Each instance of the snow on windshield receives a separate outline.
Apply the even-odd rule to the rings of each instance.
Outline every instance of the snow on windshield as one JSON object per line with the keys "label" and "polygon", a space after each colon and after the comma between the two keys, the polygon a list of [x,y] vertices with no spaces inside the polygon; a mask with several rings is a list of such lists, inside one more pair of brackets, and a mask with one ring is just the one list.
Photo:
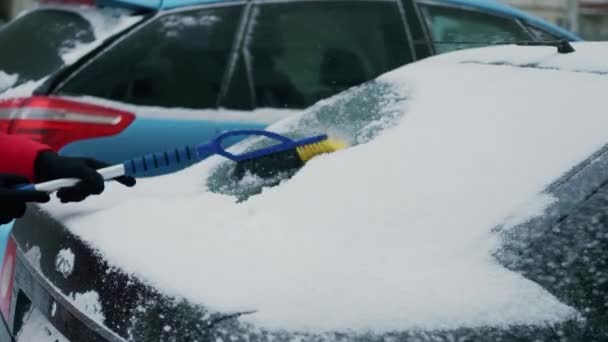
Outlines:
{"label": "snow on windshield", "polygon": [[[543,325],[578,318],[576,311],[521,275],[502,267],[491,255],[502,243],[492,229],[507,220],[515,221],[514,212],[529,218],[541,214],[551,200],[541,200],[545,187],[608,142],[608,116],[602,114],[608,78],[599,75],[473,64],[427,62],[403,67],[367,85],[320,103],[306,112],[272,126],[273,130],[297,135],[328,132],[348,139],[352,148],[313,159],[291,179],[238,203],[232,194],[210,192],[210,184],[227,165],[217,157],[175,174],[140,181],[138,186],[130,190],[111,183],[103,195],[80,204],[60,205],[57,201],[43,207],[114,264],[165,291],[223,312],[254,311],[239,320],[265,329],[310,332],[339,331],[364,334],[413,329],[447,329],[484,326]],[[528,203],[533,203],[535,213],[521,209]]]}

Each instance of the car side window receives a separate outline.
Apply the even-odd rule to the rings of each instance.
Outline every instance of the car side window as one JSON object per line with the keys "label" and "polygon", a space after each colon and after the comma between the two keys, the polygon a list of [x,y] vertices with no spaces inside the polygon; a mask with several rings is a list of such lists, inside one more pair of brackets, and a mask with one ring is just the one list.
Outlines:
{"label": "car side window", "polygon": [[553,41],[560,40],[560,38],[540,29],[533,26],[526,25],[527,29],[535,36],[536,40],[543,41]]}
{"label": "car side window", "polygon": [[93,42],[95,38],[91,24],[78,14],[68,11],[48,9],[34,11],[24,15],[3,27],[0,33],[0,70],[6,73],[19,75],[18,85],[28,81],[37,80],[61,68],[65,64],[61,55],[80,45]]}
{"label": "car side window", "polygon": [[404,25],[396,1],[362,1],[352,2],[330,1],[306,1],[259,4],[252,8],[240,58],[244,60],[251,72],[252,96],[257,107],[304,108],[319,100],[366,81],[413,60]]}
{"label": "car side window", "polygon": [[483,46],[488,44],[503,43],[522,41],[530,41],[532,38],[521,25],[512,19],[473,10],[468,10],[460,8],[421,4],[421,8],[427,22],[437,52],[442,53],[467,48]]}
{"label": "car side window", "polygon": [[203,9],[171,13],[158,17],[117,44],[86,66],[60,86],[57,92],[66,94],[89,95],[133,104],[168,107],[203,108],[216,107],[221,86],[232,48],[237,26],[241,16],[242,6],[225,6],[227,7]]}

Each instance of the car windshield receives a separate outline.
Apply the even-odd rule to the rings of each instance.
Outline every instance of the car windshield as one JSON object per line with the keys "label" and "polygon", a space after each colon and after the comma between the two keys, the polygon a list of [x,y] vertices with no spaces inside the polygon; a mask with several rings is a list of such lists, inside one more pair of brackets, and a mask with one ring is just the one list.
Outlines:
{"label": "car windshield", "polygon": [[[325,133],[348,142],[350,148],[315,158],[289,179],[290,174],[263,180],[250,175],[233,179],[237,168],[230,162],[215,157],[172,175],[142,180],[134,189],[112,188],[98,198],[68,208],[56,202],[41,206],[113,265],[136,273],[167,294],[175,294],[206,310],[241,314],[238,318],[210,328],[211,340],[253,339],[260,340],[445,340],[586,340],[585,333],[605,339],[605,264],[597,241],[606,241],[596,226],[605,209],[605,197],[596,198],[593,205],[564,221],[562,205],[578,205],[597,185],[578,185],[570,170],[580,171],[584,164],[606,170],[597,153],[608,140],[608,117],[600,114],[608,80],[602,75],[565,70],[600,69],[585,57],[558,55],[550,48],[508,46],[447,55],[410,64],[324,101],[269,128],[294,138]],[[158,325],[158,312],[147,307],[137,314],[136,322]],[[513,234],[532,221],[551,219],[534,234]],[[256,149],[266,140],[249,140],[233,147],[234,153]],[[578,51],[591,56],[603,55],[607,47],[593,45]],[[196,327],[205,315],[197,313],[178,317]],[[481,63],[506,56],[512,65],[490,65]],[[605,172],[587,178],[605,184]],[[134,340],[146,340],[140,329],[134,329]],[[525,60],[537,59],[537,67],[517,63]],[[188,334],[167,323],[171,334]],[[572,89],[586,89],[573,95]],[[550,65],[558,70],[542,70]]]}
{"label": "car windshield", "polygon": [[66,8],[43,8],[28,13],[7,24],[0,29],[0,45],[2,49],[0,56],[0,93],[9,88],[31,81],[36,81],[55,72],[73,60],[73,53],[95,42],[105,38],[121,28],[125,12],[103,11],[95,8],[74,10]]}

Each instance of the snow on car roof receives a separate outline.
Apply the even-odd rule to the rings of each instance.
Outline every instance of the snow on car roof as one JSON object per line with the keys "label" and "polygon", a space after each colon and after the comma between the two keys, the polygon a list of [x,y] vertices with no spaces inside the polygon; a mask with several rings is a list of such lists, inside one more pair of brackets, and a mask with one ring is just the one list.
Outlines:
{"label": "snow on car roof", "polygon": [[105,194],[78,204],[63,205],[54,202],[43,207],[99,252],[112,264],[138,276],[166,292],[219,311],[255,311],[239,319],[262,328],[312,332],[345,331],[352,333],[379,333],[399,330],[549,324],[576,318],[577,312],[531,281],[501,266],[491,255],[502,242],[491,230],[507,220],[521,221],[539,214],[556,199],[542,192],[551,183],[608,142],[608,116],[603,115],[608,76],[589,73],[466,63],[462,61],[506,61],[513,65],[525,60],[570,69],[607,67],[601,64],[585,65],[607,45],[578,45],[579,53],[559,56],[555,48],[505,47],[458,52],[402,67],[362,86],[322,102],[302,113],[270,127],[276,131],[330,132],[346,137],[357,146],[312,160],[290,180],[239,203],[231,196],[209,192],[207,182],[225,163],[216,157],[173,175],[141,180],[133,190],[110,184]]}

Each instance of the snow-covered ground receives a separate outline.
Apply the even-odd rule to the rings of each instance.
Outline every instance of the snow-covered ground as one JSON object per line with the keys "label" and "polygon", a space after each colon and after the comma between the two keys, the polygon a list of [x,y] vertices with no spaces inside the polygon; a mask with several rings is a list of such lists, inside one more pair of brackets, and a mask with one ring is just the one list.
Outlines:
{"label": "snow-covered ground", "polygon": [[[413,64],[381,76],[379,80],[322,102],[303,113],[271,126],[272,131],[305,134],[329,132],[351,142],[352,148],[314,159],[291,179],[237,204],[234,196],[208,191],[226,169],[226,162],[217,157],[169,176],[140,180],[138,186],[129,190],[111,183],[103,195],[80,204],[61,205],[56,201],[43,207],[115,265],[147,281],[163,291],[221,311],[255,310],[241,319],[265,328],[318,332],[339,330],[382,332],[398,330],[547,324],[575,318],[578,314],[536,284],[498,264],[491,255],[501,242],[491,229],[505,222],[519,222],[541,214],[555,200],[542,192],[545,187],[608,142],[608,118],[605,114],[608,77],[600,74],[608,67],[594,56],[607,56],[608,44],[577,45],[578,53],[560,56],[553,47],[498,47],[453,53]],[[548,69],[522,68],[534,62]],[[247,142],[234,148],[246,148]]]}

